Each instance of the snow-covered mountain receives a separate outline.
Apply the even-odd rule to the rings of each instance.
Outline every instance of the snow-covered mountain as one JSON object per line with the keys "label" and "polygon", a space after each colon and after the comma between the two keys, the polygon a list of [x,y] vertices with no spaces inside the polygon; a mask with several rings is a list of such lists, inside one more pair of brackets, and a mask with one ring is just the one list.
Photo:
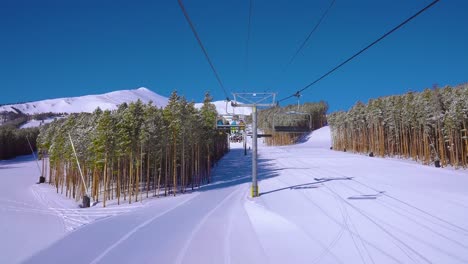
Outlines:
{"label": "snow-covered mountain", "polygon": [[34,114],[50,112],[57,113],[93,112],[98,106],[103,110],[109,110],[116,109],[121,104],[125,102],[127,103],[139,100],[145,103],[152,101],[154,105],[161,107],[167,106],[168,99],[146,88],[142,87],[141,88],[130,90],[123,90],[97,95],[89,95],[77,97],[51,99],[33,102],[18,104],[0,106],[0,112],[5,111],[18,112],[14,109],[17,109],[26,114]]}
{"label": "snow-covered mountain", "polygon": [[[26,114],[34,114],[51,112],[54,113],[66,113],[93,112],[98,106],[103,110],[109,110],[116,109],[121,104],[125,102],[128,103],[136,101],[139,99],[144,103],[153,102],[153,104],[159,107],[165,107],[168,102],[168,98],[160,95],[146,88],[142,87],[141,88],[129,90],[122,90],[96,95],[88,95],[76,97],[50,99],[25,103],[0,106],[0,112],[6,111],[9,112],[18,112],[18,110]],[[232,114],[251,115],[251,109],[243,107],[233,108],[230,103],[226,103],[226,101],[215,101],[213,103],[220,115]],[[195,106],[200,109],[203,104],[198,102]]]}

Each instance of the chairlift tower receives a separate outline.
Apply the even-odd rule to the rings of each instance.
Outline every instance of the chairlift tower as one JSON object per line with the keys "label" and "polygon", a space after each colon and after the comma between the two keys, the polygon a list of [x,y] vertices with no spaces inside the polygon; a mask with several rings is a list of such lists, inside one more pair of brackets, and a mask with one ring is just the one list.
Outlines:
{"label": "chairlift tower", "polygon": [[259,197],[259,191],[257,179],[257,161],[258,163],[257,154],[257,113],[258,107],[271,107],[275,106],[276,93],[233,93],[234,100],[230,102],[233,107],[252,107],[252,174],[251,197]]}

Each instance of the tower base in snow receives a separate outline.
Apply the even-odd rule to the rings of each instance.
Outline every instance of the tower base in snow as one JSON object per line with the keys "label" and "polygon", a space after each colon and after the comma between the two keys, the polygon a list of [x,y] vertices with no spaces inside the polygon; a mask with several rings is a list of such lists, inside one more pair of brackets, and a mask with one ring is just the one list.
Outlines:
{"label": "tower base in snow", "polygon": [[86,195],[84,195],[83,198],[82,206],[80,207],[85,208],[91,207],[90,206],[90,198]]}
{"label": "tower base in snow", "polygon": [[45,183],[45,177],[44,176],[40,176],[39,179],[39,183]]}

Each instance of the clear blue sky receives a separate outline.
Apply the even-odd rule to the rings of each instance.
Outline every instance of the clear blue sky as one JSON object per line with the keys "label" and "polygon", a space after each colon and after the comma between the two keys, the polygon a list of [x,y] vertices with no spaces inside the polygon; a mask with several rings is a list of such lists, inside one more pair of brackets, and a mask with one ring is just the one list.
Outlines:
{"label": "clear blue sky", "polygon": [[[0,104],[23,101],[101,93],[144,86],[166,97],[175,89],[190,100],[201,101],[205,90],[209,90],[217,101],[225,98],[176,1],[139,1],[117,0],[49,1],[0,0]],[[275,91],[281,99],[300,89],[395,26],[430,2],[430,0],[338,0],[303,51],[290,66],[286,67],[290,58],[329,4],[330,0],[253,0],[252,32],[247,64],[246,47],[249,0],[184,0],[185,5],[228,91],[233,92]],[[305,92],[301,101],[328,101],[331,111],[346,110],[358,100],[365,102],[370,98],[421,90],[428,87],[460,84],[468,81],[468,0],[442,0],[429,10],[360,56]],[[294,98],[284,103],[295,103]]]}

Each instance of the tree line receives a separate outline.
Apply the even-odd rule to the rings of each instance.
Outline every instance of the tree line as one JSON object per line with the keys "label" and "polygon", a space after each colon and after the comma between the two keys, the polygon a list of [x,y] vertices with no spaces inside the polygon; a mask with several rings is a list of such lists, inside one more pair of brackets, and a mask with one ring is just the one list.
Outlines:
{"label": "tree line", "polygon": [[28,138],[33,148],[36,151],[36,139],[39,133],[39,129],[35,128],[19,129],[12,125],[2,125],[0,128],[0,160],[11,159],[17,156],[24,155],[29,155],[32,153],[30,147],[28,143]]}
{"label": "tree line", "polygon": [[[297,143],[303,136],[309,132],[322,127],[327,123],[326,114],[328,110],[328,104],[323,101],[316,103],[305,103],[298,106],[297,104],[289,105],[282,107],[277,106],[272,108],[262,110],[258,112],[258,127],[263,130],[265,134],[270,134],[273,136],[265,138],[265,142],[269,145],[287,145]],[[275,127],[292,128],[298,128],[303,131],[308,131],[306,132],[279,132],[275,131]]]}
{"label": "tree line", "polygon": [[[174,195],[185,192],[187,188],[194,188],[210,182],[212,166],[228,151],[227,134],[218,132],[215,127],[217,114],[215,106],[211,103],[212,97],[206,93],[203,105],[199,111],[193,104],[173,91],[165,108],[159,108],[150,103],[144,105],[141,101],[119,105],[118,109],[113,111],[96,109],[93,113],[72,114],[67,118],[58,120],[42,128],[38,138],[38,146],[41,156],[47,159],[49,165],[45,170],[49,183],[54,185],[57,191],[78,200],[86,194],[96,201],[101,201],[105,207],[107,200],[116,199],[119,205],[122,201],[141,201],[144,196]],[[72,138],[84,178],[84,183],[79,172],[69,137]]]}
{"label": "tree line", "polygon": [[39,133],[39,128],[31,128],[21,129],[20,127],[32,119],[39,120],[44,120],[48,118],[55,117],[59,115],[54,113],[45,113],[29,115],[19,112],[0,112],[0,160],[11,159],[21,155],[31,155],[31,148],[28,143],[29,140],[34,151],[36,151],[36,140]]}
{"label": "tree line", "polygon": [[427,164],[439,164],[443,166],[451,165],[455,167],[466,167],[468,163],[468,136],[467,132],[468,120],[468,83],[455,87],[447,86],[443,88],[426,89],[422,92],[409,92],[403,95],[389,96],[370,100],[367,105],[358,101],[348,112],[335,112],[327,117],[331,128],[334,149],[363,153],[373,153],[371,155],[409,158]]}

